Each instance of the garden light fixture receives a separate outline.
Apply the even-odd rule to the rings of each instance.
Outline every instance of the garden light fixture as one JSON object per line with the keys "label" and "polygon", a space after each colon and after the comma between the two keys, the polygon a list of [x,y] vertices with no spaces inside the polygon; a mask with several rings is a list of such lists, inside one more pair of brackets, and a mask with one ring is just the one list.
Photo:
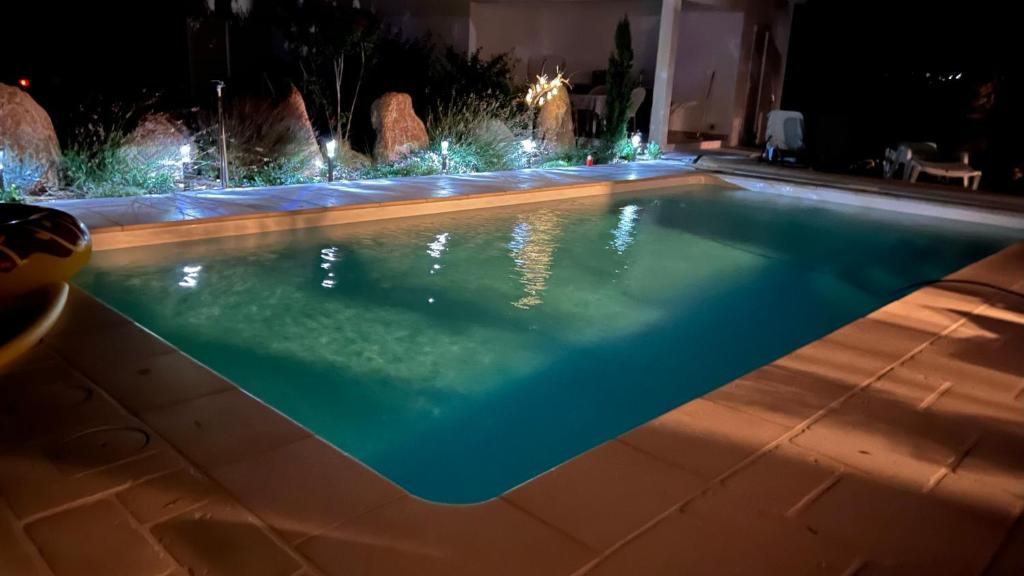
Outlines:
{"label": "garden light fixture", "polygon": [[333,175],[334,161],[336,154],[337,143],[335,139],[331,139],[325,143],[325,148],[328,161],[328,182],[333,182]]}
{"label": "garden light fixture", "polygon": [[642,135],[639,131],[634,133],[631,139],[631,143],[634,149],[639,149],[642,144]]}
{"label": "garden light fixture", "polygon": [[190,188],[189,183],[188,174],[191,168],[190,164],[191,160],[191,145],[187,143],[180,146],[179,149],[181,168],[182,186],[184,190],[188,190]]}
{"label": "garden light fixture", "polygon": [[441,167],[442,173],[447,173],[448,169],[448,156],[449,144],[450,144],[448,140],[443,140],[441,143],[441,161],[442,165]]}
{"label": "garden light fixture", "polygon": [[214,81],[216,87],[218,110],[220,146],[220,176],[221,188],[225,188],[229,187],[228,176],[227,141],[223,105],[223,95],[224,81]]}

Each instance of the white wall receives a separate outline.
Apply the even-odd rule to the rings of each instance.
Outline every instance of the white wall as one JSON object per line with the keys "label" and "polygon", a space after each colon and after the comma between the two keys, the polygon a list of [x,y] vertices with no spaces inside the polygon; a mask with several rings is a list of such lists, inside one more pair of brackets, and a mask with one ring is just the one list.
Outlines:
{"label": "white wall", "polygon": [[[428,33],[441,44],[450,44],[461,50],[466,50],[469,46],[469,0],[371,0],[370,6],[378,13],[388,19],[388,23],[401,29],[407,37],[421,36]],[[369,3],[363,0],[362,4],[365,8]]]}
{"label": "white wall", "polygon": [[[676,30],[677,36],[677,52],[673,88],[673,103],[698,102],[697,106],[688,108],[684,128],[688,131],[704,130],[713,133],[728,134],[731,128],[744,22],[744,14],[740,12],[710,9],[691,3],[684,3]],[[701,127],[701,115],[712,70],[716,73],[707,105],[707,114]]]}
{"label": "white wall", "polygon": [[473,1],[470,5],[470,37],[486,56],[512,50],[521,63],[517,69],[518,79],[526,81],[526,67],[529,57],[534,55],[557,54],[565,57],[568,71],[578,83],[589,84],[591,71],[606,69],[609,56],[613,48],[615,27],[624,15],[628,15],[630,20],[635,62],[633,69],[644,72],[644,84],[651,86],[656,59],[660,8],[661,0],[609,0],[581,2],[553,2],[531,1],[495,3]]}

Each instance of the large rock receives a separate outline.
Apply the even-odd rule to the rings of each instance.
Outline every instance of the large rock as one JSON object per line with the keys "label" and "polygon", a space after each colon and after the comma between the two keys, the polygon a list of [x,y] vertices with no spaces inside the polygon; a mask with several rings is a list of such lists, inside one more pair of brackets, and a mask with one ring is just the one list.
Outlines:
{"label": "large rock", "polygon": [[575,145],[571,104],[568,92],[563,87],[558,90],[557,94],[551,97],[541,106],[537,122],[537,134],[545,143],[547,148],[558,151],[570,149]]}
{"label": "large rock", "polygon": [[495,143],[505,143],[512,142],[516,139],[513,133],[505,123],[496,118],[486,118],[479,123],[474,130],[474,135],[479,139],[483,141]]}
{"label": "large rock", "polygon": [[147,167],[155,174],[161,174],[174,178],[179,177],[180,163],[180,147],[190,142],[188,131],[168,114],[162,113],[155,113],[144,116],[133,131],[125,139],[120,152],[128,162]]}
{"label": "large rock", "polygon": [[38,193],[47,188],[56,188],[59,184],[59,170],[61,151],[53,125],[48,115],[29,94],[16,87],[0,84],[0,146],[5,150],[4,163],[5,184],[14,184],[27,193]]}
{"label": "large rock", "polygon": [[306,167],[307,176],[315,176],[317,161],[322,158],[319,146],[302,95],[293,84],[286,99],[275,110],[276,119],[285,125],[290,127],[293,135],[288,153],[295,160],[297,165]]}
{"label": "large rock", "polygon": [[424,123],[417,117],[413,109],[411,97],[404,93],[388,92],[377,99],[371,106],[371,121],[377,136],[374,151],[374,159],[379,162],[394,162],[403,156],[428,145],[428,137]]}

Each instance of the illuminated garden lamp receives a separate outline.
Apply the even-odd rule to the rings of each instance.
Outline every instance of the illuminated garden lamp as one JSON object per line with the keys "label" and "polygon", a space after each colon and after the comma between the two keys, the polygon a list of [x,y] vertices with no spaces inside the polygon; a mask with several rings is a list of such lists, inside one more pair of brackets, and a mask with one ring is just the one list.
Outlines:
{"label": "illuminated garden lamp", "polygon": [[442,165],[441,167],[442,173],[447,173],[448,169],[448,153],[450,144],[448,140],[443,140],[441,143],[441,159]]}
{"label": "illuminated garden lamp", "polygon": [[634,149],[639,149],[642,143],[642,135],[639,131],[634,133],[631,139],[631,143]]}
{"label": "illuminated garden lamp", "polygon": [[535,151],[537,147],[536,143],[532,138],[528,138],[521,141],[521,146],[523,150],[527,157],[527,165],[529,168],[532,164],[532,156]]}
{"label": "illuminated garden lamp", "polygon": [[28,78],[20,78],[17,82],[20,87],[24,89],[28,89],[30,86],[30,82]]}
{"label": "illuminated garden lamp", "polygon": [[182,184],[183,189],[187,190],[190,188],[188,174],[191,168],[190,164],[191,162],[191,145],[187,143],[180,146],[179,148],[181,167]]}
{"label": "illuminated garden lamp", "polygon": [[328,160],[328,182],[333,182],[333,178],[334,160],[336,156],[336,149],[337,145],[336,140],[332,139],[325,143],[325,147]]}

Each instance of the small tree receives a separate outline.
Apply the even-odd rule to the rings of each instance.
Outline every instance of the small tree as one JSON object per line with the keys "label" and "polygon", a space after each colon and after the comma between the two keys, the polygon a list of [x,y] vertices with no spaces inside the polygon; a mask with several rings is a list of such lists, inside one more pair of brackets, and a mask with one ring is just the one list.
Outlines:
{"label": "small tree", "polygon": [[607,96],[604,140],[608,149],[613,150],[616,144],[627,137],[628,111],[632,91],[636,86],[636,82],[632,75],[633,55],[630,26],[628,16],[624,16],[616,28],[614,39],[614,52],[610,55],[607,76]]}
{"label": "small tree", "polygon": [[[349,142],[353,117],[367,65],[380,32],[379,22],[371,13],[334,0],[305,0],[294,4],[285,4],[283,20],[291,24],[287,30],[288,46],[297,56],[302,81],[300,89],[312,102],[318,112],[325,120],[334,138],[345,143]],[[358,60],[357,76],[349,98],[346,94],[345,77],[346,63],[353,59]]]}

